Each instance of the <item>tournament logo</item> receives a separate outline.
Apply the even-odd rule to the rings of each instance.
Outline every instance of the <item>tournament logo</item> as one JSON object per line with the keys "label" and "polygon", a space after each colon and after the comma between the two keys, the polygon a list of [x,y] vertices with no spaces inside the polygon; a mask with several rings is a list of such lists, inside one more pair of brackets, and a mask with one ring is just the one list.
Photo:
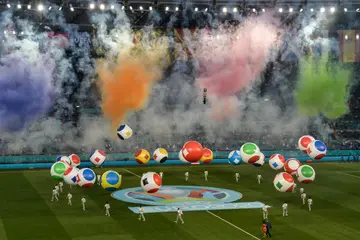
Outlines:
{"label": "tournament logo", "polygon": [[242,198],[243,194],[231,190],[201,186],[162,186],[158,192],[154,193],[149,193],[145,192],[140,188],[132,188],[120,190],[112,193],[112,197],[118,200],[126,202],[139,204],[144,205],[174,205],[178,206],[213,204],[224,203],[228,203],[236,201]]}

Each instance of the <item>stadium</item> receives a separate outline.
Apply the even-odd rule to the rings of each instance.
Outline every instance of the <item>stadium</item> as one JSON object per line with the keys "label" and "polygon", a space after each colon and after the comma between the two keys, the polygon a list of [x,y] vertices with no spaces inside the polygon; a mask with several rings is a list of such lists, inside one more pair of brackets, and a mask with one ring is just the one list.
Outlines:
{"label": "stadium", "polygon": [[0,5],[0,197],[0,240],[107,240],[180,239],[197,240],[266,239],[357,240],[359,235],[357,223],[360,210],[360,195],[358,189],[360,177],[360,117],[360,1],[333,0],[279,1],[195,0],[189,1],[98,0],[94,1],[72,0],[1,0]]}

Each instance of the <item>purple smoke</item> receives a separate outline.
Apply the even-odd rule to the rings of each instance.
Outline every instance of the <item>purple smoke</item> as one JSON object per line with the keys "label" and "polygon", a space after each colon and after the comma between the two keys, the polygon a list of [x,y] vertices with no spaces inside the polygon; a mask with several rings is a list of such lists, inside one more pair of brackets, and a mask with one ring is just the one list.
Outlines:
{"label": "purple smoke", "polygon": [[6,55],[0,61],[0,131],[10,131],[8,132],[18,131],[26,127],[39,118],[43,117],[49,110],[52,104],[55,91],[52,81],[53,65],[43,61],[42,58],[32,59],[16,56]]}

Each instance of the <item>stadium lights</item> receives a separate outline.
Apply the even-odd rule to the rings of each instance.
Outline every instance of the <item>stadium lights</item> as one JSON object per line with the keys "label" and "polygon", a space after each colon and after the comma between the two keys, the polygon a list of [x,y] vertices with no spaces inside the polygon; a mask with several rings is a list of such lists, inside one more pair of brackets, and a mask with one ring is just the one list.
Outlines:
{"label": "stadium lights", "polygon": [[93,3],[92,2],[89,6],[90,9],[94,9],[95,8],[95,4]]}
{"label": "stadium lights", "polygon": [[278,8],[280,9],[278,10],[280,13],[284,11],[283,10],[282,8]]}
{"label": "stadium lights", "polygon": [[178,11],[180,9],[177,7],[176,6],[175,11]]}
{"label": "stadium lights", "polygon": [[16,31],[12,31],[13,35],[17,34],[16,33]]}
{"label": "stadium lights", "polygon": [[346,35],[344,36],[345,40],[348,40],[348,36]]}
{"label": "stadium lights", "polygon": [[334,8],[336,7],[331,7],[330,10],[331,13],[334,13],[336,9]]}
{"label": "stadium lights", "polygon": [[256,9],[254,8],[253,7],[252,12],[256,12]]}
{"label": "stadium lights", "polygon": [[11,8],[11,5],[9,4],[6,5],[8,6],[6,7]]}
{"label": "stadium lights", "polygon": [[356,34],[356,39],[359,40],[359,36],[360,35]]}
{"label": "stadium lights", "polygon": [[143,8],[141,5],[139,8],[142,12]]}
{"label": "stadium lights", "polygon": [[20,35],[24,35],[24,32],[22,31],[21,30]]}
{"label": "stadium lights", "polygon": [[149,9],[151,12],[153,10],[152,6],[150,6]]}
{"label": "stadium lights", "polygon": [[293,8],[290,8],[289,11],[290,13],[293,12]]}
{"label": "stadium lights", "polygon": [[238,10],[235,6],[233,9],[234,14],[235,13],[239,11]]}
{"label": "stadium lights", "polygon": [[23,8],[22,7],[21,4],[18,4],[17,7],[19,9]]}
{"label": "stadium lights", "polygon": [[205,12],[209,11],[208,10],[208,8],[205,8]]}
{"label": "stadium lights", "polygon": [[199,11],[198,10],[197,6],[195,9],[195,12]]}
{"label": "stadium lights", "polygon": [[116,7],[113,5],[111,5],[110,8],[113,9]]}
{"label": "stadium lights", "polygon": [[43,11],[44,10],[44,6],[41,4],[39,4],[37,8],[39,12],[40,11]]}
{"label": "stadium lights", "polygon": [[105,5],[104,4],[100,4],[100,9],[103,10],[105,9]]}
{"label": "stadium lights", "polygon": [[312,12],[315,10],[312,8],[309,10]]}
{"label": "stadium lights", "polygon": [[346,8],[344,8],[344,12],[347,12],[349,10]]}
{"label": "stadium lights", "polygon": [[74,10],[73,6],[70,4],[70,11],[73,12]]}
{"label": "stadium lights", "polygon": [[301,7],[300,12],[303,12],[303,9]]}
{"label": "stadium lights", "polygon": [[125,6],[121,6],[123,7],[120,9],[124,10],[125,8]]}
{"label": "stadium lights", "polygon": [[52,8],[51,5],[48,9],[49,10],[53,9]]}
{"label": "stadium lights", "polygon": [[323,7],[321,7],[320,10],[320,12],[323,12],[321,13],[325,12],[325,8]]}
{"label": "stadium lights", "polygon": [[62,10],[62,6],[60,6],[59,9],[60,12]]}
{"label": "stadium lights", "polygon": [[263,8],[262,11],[263,12],[267,11]]}
{"label": "stadium lights", "polygon": [[360,8],[358,8],[357,7],[356,12],[360,12]]}
{"label": "stadium lights", "polygon": [[133,7],[131,6],[128,8],[131,10],[133,10]]}
{"label": "stadium lights", "polygon": [[31,9],[31,5],[29,5],[31,4],[27,5],[27,9],[30,10]]}
{"label": "stadium lights", "polygon": [[165,11],[169,11],[169,7],[167,7],[166,6]]}
{"label": "stadium lights", "polygon": [[223,13],[226,13],[227,12],[227,8],[225,6],[222,10]]}
{"label": "stadium lights", "polygon": [[7,35],[7,31],[5,29],[4,31],[4,35]]}

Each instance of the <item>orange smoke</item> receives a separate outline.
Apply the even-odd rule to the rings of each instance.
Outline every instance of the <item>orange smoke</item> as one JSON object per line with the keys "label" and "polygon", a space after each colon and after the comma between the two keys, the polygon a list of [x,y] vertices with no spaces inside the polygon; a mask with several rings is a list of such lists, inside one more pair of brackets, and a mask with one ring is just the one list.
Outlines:
{"label": "orange smoke", "polygon": [[102,98],[102,110],[105,117],[111,120],[113,128],[117,128],[119,124],[124,121],[128,113],[143,109],[149,97],[153,83],[157,81],[161,76],[161,71],[164,65],[161,61],[164,55],[166,55],[163,50],[167,47],[163,45],[154,44],[144,50],[143,46],[131,49],[128,53],[122,53],[115,63],[109,61],[99,62],[98,65],[98,72]]}

